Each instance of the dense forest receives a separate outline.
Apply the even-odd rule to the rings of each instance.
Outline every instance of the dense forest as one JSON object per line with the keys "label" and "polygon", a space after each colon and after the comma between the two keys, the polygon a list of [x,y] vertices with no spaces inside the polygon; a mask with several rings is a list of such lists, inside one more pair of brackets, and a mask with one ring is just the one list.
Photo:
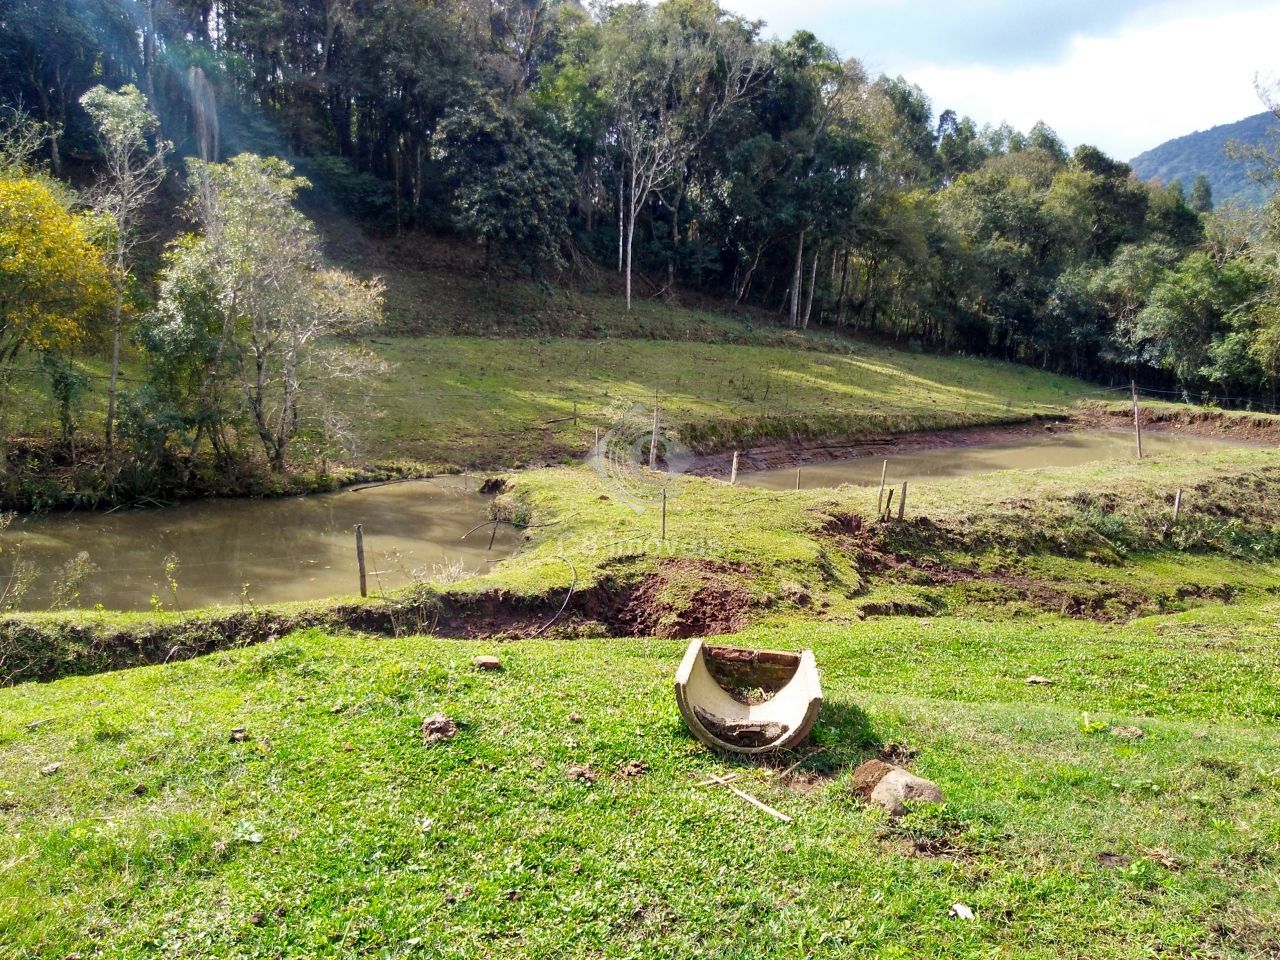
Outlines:
{"label": "dense forest", "polygon": [[[116,415],[116,373],[122,344],[142,354],[149,383],[119,400],[134,449],[219,446],[233,414],[259,438],[268,461],[281,466],[298,421],[297,392],[324,358],[314,346],[377,321],[378,286],[323,267],[318,238],[293,201],[335,206],[373,233],[443,232],[479,248],[494,279],[569,280],[584,262],[620,272],[627,297],[679,297],[688,290],[773,312],[793,328],[837,328],[921,350],[986,354],[1109,383],[1138,382],[1188,397],[1273,407],[1280,382],[1280,204],[1257,210],[1215,204],[1206,183],[1153,185],[1090,145],[1069,149],[1045,122],[1028,131],[986,126],[936,106],[907,79],[874,75],[804,31],[781,41],[709,0],[592,5],[531,0],[10,0],[0,7],[0,90],[9,104],[1,241],[20,249],[33,210],[67,240],[60,287],[30,317],[6,316],[0,329],[0,360],[41,363],[70,417],[77,374],[59,348],[76,340],[67,330],[102,315],[113,363],[107,447]],[[159,272],[135,269],[140,217],[184,191],[183,216],[197,231],[170,244]],[[3,279],[7,310],[39,285],[17,273]],[[85,243],[104,249],[100,271]]]}
{"label": "dense forest", "polygon": [[1231,201],[1244,205],[1262,205],[1274,194],[1278,186],[1274,178],[1265,179],[1254,176],[1250,164],[1241,160],[1250,148],[1266,150],[1277,145],[1277,123],[1273,113],[1265,111],[1236,122],[1217,126],[1172,139],[1143,152],[1129,161],[1136,175],[1145,180],[1157,180],[1165,185],[1178,181],[1191,186],[1199,176],[1205,178],[1215,202]]}

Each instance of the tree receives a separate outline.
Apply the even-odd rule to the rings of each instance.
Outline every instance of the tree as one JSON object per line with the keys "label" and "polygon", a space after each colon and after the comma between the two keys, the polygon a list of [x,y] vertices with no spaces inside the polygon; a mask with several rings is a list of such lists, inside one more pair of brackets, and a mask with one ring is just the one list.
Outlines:
{"label": "tree", "polygon": [[72,214],[46,184],[32,177],[0,178],[0,374],[22,351],[65,352],[91,337],[107,305],[110,284],[98,249],[92,244],[85,220]]}
{"label": "tree", "polygon": [[521,119],[492,98],[476,91],[473,96],[455,106],[436,130],[434,149],[451,192],[451,208],[455,222],[469,235],[484,244],[487,269],[496,249],[533,269],[562,263],[561,249],[569,234],[567,220],[572,191],[572,172],[567,156],[532,130]]}
{"label": "tree", "polygon": [[[248,417],[273,470],[284,470],[290,444],[302,427],[317,384],[338,377],[350,377],[358,371],[358,356],[332,344],[333,337],[352,334],[376,322],[381,312],[381,281],[362,281],[347,272],[325,266],[314,226],[292,205],[298,191],[308,185],[285,160],[242,154],[223,164],[188,160],[196,193],[194,210],[204,235],[172,246],[159,309],[172,318],[191,321],[207,329],[211,309],[220,328],[210,356],[207,344],[200,346],[209,358],[199,388],[204,405],[225,362],[234,372]],[[208,302],[193,310],[191,293],[203,289]]]}
{"label": "tree", "polygon": [[1188,204],[1194,212],[1202,214],[1212,212],[1214,205],[1212,194],[1212,189],[1208,178],[1203,174],[1198,174],[1193,182]]}
{"label": "tree", "polygon": [[159,139],[152,148],[148,140],[158,131],[159,123],[140,90],[132,85],[125,85],[116,93],[99,84],[83,95],[81,103],[94,122],[103,158],[103,170],[93,203],[109,227],[109,266],[114,292],[111,363],[105,431],[105,442],[108,450],[112,449],[125,308],[134,250],[142,240],[142,215],[165,179],[165,162],[171,146]]}
{"label": "tree", "polygon": [[734,104],[747,95],[761,76],[756,51],[740,25],[713,4],[692,0],[668,0],[656,11],[641,1],[609,8],[601,28],[602,38],[594,75],[614,112],[609,136],[619,155],[625,192],[622,204],[624,240],[622,246],[627,308],[631,306],[634,239],[637,219],[652,195],[676,183],[682,166]]}

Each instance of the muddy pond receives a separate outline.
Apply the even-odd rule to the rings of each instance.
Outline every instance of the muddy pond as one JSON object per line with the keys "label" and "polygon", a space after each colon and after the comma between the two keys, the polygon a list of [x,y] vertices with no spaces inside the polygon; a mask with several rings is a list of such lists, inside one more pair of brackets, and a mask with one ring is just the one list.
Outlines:
{"label": "muddy pond", "polygon": [[[1132,458],[1135,453],[1134,437],[1131,431],[1104,429],[1081,429],[1022,436],[990,442],[960,443],[921,449],[896,449],[891,446],[866,456],[802,465],[800,477],[801,488],[835,487],[842,484],[871,485],[880,483],[883,460],[888,458],[890,483],[947,478],[1000,471],[1075,466],[1106,459]],[[1143,436],[1143,455],[1191,454],[1241,446],[1235,441],[1148,430]],[[774,469],[739,472],[739,483],[770,489],[795,489],[797,468],[793,465]]]}
{"label": "muddy pond", "polygon": [[[39,611],[52,605],[120,610],[148,610],[155,599],[167,610],[313,599],[359,593],[353,526],[363,524],[370,595],[417,580],[486,570],[490,562],[511,555],[521,538],[510,525],[500,525],[490,551],[490,526],[462,540],[462,536],[487,518],[490,497],[478,494],[476,478],[443,477],[302,497],[265,500],[213,500],[157,509],[17,518],[0,536],[5,549],[0,575],[1,592],[16,553],[36,571],[20,608]],[[67,572],[82,552],[89,564],[80,578]]]}

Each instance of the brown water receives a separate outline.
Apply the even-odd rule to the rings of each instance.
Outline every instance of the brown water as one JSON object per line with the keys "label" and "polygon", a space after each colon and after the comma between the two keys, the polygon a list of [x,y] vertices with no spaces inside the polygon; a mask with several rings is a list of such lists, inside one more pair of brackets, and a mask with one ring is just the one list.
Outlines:
{"label": "brown water", "polygon": [[[1000,471],[1074,466],[1101,460],[1135,457],[1134,436],[1128,431],[1099,429],[1057,432],[1000,442],[950,446],[897,452],[890,450],[870,456],[802,466],[800,480],[801,488],[832,487],[843,484],[879,485],[883,462],[887,457],[889,484],[928,479],[940,479]],[[1157,456],[1169,454],[1206,452],[1240,445],[1231,441],[1157,432],[1143,432],[1143,455]],[[776,490],[796,488],[796,467],[739,473],[742,484]]]}
{"label": "brown water", "polygon": [[[461,539],[462,535],[487,518],[488,497],[475,493],[477,480],[447,477],[288,499],[205,501],[154,510],[60,515],[17,520],[0,535],[0,590],[9,574],[15,546],[23,560],[35,564],[38,574],[22,605],[23,609],[47,609],[67,563],[84,551],[94,566],[67,605],[124,610],[149,610],[154,595],[165,609],[301,600],[359,593],[353,526],[363,524],[370,593],[401,586],[413,579],[486,570],[490,560],[505,558],[520,544],[520,535],[508,525],[500,525],[492,551],[488,550],[490,526]],[[166,558],[178,560],[171,574],[177,585],[176,598],[166,575]]]}

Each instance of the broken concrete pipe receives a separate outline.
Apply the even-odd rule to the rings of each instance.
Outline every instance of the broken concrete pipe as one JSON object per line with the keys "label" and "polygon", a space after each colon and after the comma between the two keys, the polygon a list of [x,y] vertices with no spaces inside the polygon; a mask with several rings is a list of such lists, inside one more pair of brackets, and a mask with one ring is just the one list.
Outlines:
{"label": "broken concrete pipe", "polygon": [[[755,755],[798,746],[808,737],[822,707],[822,691],[816,663],[811,649],[797,653],[706,645],[696,638],[689,646],[675,677],[675,695],[682,718],[695,737],[709,747],[735,753]],[[735,696],[732,691],[759,691],[768,697]]]}

